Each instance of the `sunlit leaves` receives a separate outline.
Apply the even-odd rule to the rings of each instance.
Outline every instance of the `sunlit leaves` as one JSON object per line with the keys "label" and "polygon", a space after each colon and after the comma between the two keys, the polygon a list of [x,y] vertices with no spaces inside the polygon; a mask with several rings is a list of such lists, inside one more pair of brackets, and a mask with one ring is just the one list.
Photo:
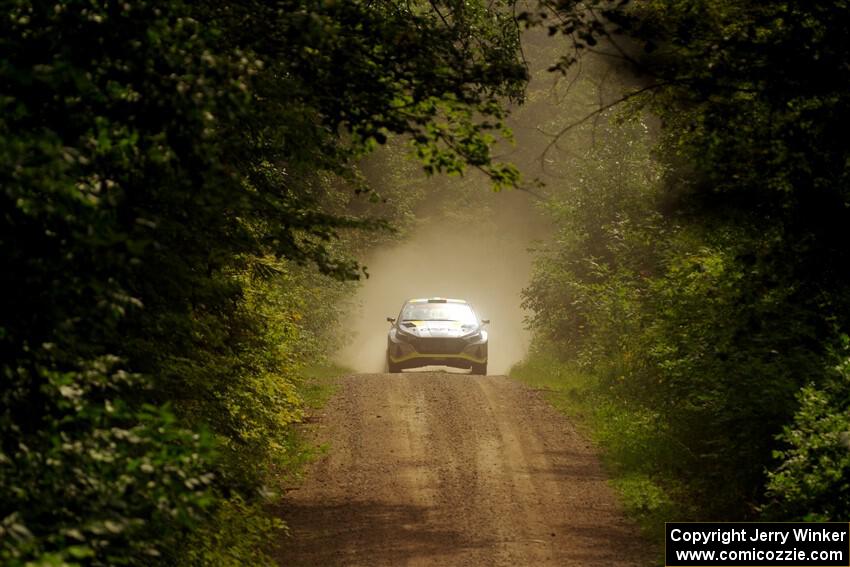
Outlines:
{"label": "sunlit leaves", "polygon": [[[526,73],[516,54],[519,37],[505,5],[456,2],[411,5],[405,2],[148,2],[71,1],[55,3],[12,2],[0,20],[0,198],[4,223],[0,231],[3,256],[0,347],[4,385],[0,393],[0,518],[5,520],[0,556],[4,563],[175,564],[187,556],[213,563],[236,553],[220,542],[243,539],[234,562],[257,564],[268,559],[255,546],[277,523],[237,517],[260,509],[268,470],[287,457],[287,429],[302,416],[292,377],[305,356],[319,356],[334,335],[335,303],[347,288],[343,282],[366,274],[338,238],[353,231],[389,229],[364,197],[356,214],[343,207],[369,191],[356,162],[394,137],[413,139],[430,171],[459,173],[471,165],[487,172],[498,185],[514,185],[518,175],[512,167],[493,163],[489,147],[503,130],[503,100],[519,97]],[[181,545],[194,529],[196,550]]]}
{"label": "sunlit leaves", "polygon": [[[849,147],[841,127],[850,113],[848,52],[843,48],[850,15],[847,3],[654,0],[643,2],[545,2],[555,19],[529,13],[526,20],[567,38],[564,56],[551,70],[564,72],[591,49],[621,63],[645,81],[640,103],[664,122],[657,154],[670,166],[661,186],[656,228],[650,225],[648,249],[638,244],[645,237],[626,224],[618,234],[605,225],[607,249],[594,248],[585,235],[599,233],[580,221],[589,219],[577,208],[563,207],[565,234],[554,251],[554,267],[543,267],[530,290],[539,323],[569,349],[586,340],[579,352],[595,351],[593,360],[615,366],[627,360],[616,349],[628,344],[630,395],[655,407],[685,448],[685,480],[704,511],[716,509],[715,516],[755,514],[765,498],[764,471],[783,461],[771,478],[771,513],[813,518],[846,516],[845,488],[830,481],[846,467],[840,452],[827,447],[845,420],[834,414],[845,409],[834,401],[847,398],[847,384],[831,378],[828,369],[838,337],[850,325],[846,239]],[[645,272],[619,269],[643,255],[661,260]],[[619,335],[603,324],[611,312],[622,318]],[[577,241],[585,243],[584,264],[575,256]],[[637,310],[618,309],[630,295]]]}

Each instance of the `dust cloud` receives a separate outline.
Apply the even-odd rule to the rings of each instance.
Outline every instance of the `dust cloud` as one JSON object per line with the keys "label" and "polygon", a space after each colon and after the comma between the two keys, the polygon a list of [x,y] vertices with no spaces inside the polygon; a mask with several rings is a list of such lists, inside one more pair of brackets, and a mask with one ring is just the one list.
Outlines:
{"label": "dust cloud", "polygon": [[[523,324],[525,314],[521,307],[521,291],[529,282],[533,254],[529,248],[551,236],[550,217],[542,213],[540,205],[554,194],[569,190],[575,162],[584,160],[584,153],[597,143],[594,123],[586,117],[623,91],[607,61],[586,57],[575,73],[565,78],[549,72],[547,67],[561,56],[564,46],[550,40],[544,30],[536,29],[524,33],[523,44],[531,79],[524,104],[513,108],[508,123],[514,132],[515,144],[497,147],[498,158],[514,163],[527,181],[538,180],[544,183],[536,200],[530,192],[514,190],[492,193],[488,179],[432,177],[427,183],[439,202],[417,212],[417,221],[405,231],[408,236],[396,245],[380,248],[362,260],[372,276],[360,286],[348,317],[345,332],[351,342],[335,356],[337,362],[359,372],[383,372],[389,316],[396,317],[403,302],[409,298],[437,296],[469,300],[481,318],[489,319],[489,374],[504,374],[527,353],[530,337]],[[389,171],[375,179],[378,185],[389,182]],[[583,124],[583,129],[572,129],[569,124]]]}
{"label": "dust cloud", "polygon": [[419,218],[407,239],[393,246],[378,250],[364,260],[372,276],[359,287],[345,330],[353,339],[336,357],[337,362],[358,372],[384,372],[388,324],[386,317],[396,317],[404,301],[411,298],[435,296],[464,299],[471,303],[481,318],[489,320],[489,374],[503,374],[527,352],[529,334],[524,328],[520,292],[528,282],[531,266],[531,247],[541,223],[528,195],[521,192],[489,194],[485,184],[476,209],[482,212],[475,223],[464,222],[447,215],[434,214]]}

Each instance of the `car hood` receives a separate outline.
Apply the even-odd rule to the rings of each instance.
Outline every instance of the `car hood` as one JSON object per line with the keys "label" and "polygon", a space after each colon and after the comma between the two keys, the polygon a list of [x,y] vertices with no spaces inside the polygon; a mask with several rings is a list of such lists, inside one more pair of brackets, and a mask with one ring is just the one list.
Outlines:
{"label": "car hood", "polygon": [[454,321],[405,321],[399,324],[399,328],[405,332],[415,336],[424,338],[431,337],[447,338],[465,336],[477,330],[477,326]]}

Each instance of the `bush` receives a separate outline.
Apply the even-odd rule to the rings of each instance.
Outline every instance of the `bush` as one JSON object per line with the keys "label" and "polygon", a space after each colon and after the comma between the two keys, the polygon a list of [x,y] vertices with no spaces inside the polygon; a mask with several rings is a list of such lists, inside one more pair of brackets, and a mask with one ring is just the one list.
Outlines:
{"label": "bush", "polygon": [[[263,560],[257,544],[276,524],[259,515],[273,465],[294,461],[288,431],[302,415],[296,377],[299,366],[333,340],[334,303],[350,288],[331,280],[354,280],[364,273],[339,238],[347,231],[384,228],[386,223],[346,205],[368,192],[355,162],[394,134],[409,134],[430,170],[459,172],[468,161],[488,172],[496,183],[509,183],[517,172],[490,159],[490,129],[502,129],[502,97],[517,97],[526,73],[515,57],[519,34],[507,14],[487,11],[478,3],[459,3],[454,18],[398,3],[315,2],[70,0],[52,3],[9,0],[0,19],[0,288],[0,530],[0,559],[9,564],[164,565],[226,561],[244,565]],[[477,37],[475,53],[460,47],[457,37]]]}
{"label": "bush", "polygon": [[784,427],[778,439],[784,446],[773,455],[781,464],[769,473],[767,487],[770,500],[765,509],[767,516],[810,521],[844,521],[850,514],[850,427],[850,358],[846,353],[847,336],[843,336],[845,350],[829,382],[820,386],[810,384],[803,387],[798,395],[799,407],[791,424]]}
{"label": "bush", "polygon": [[[39,394],[48,415],[32,416],[28,423],[10,422],[8,413],[3,421],[4,446],[0,456],[0,485],[4,494],[0,508],[0,557],[4,565],[143,565],[170,563],[185,534],[198,526],[215,498],[210,462],[215,458],[213,439],[209,434],[188,429],[179,423],[170,407],[144,404],[136,407],[127,403],[126,396],[144,386],[140,378],[121,369],[119,361],[105,356],[76,372],[38,368]],[[21,372],[14,378],[17,387],[5,390],[5,401],[24,391],[33,378]]]}
{"label": "bush", "polygon": [[[593,148],[589,164],[577,164],[578,178],[552,190],[554,215],[559,234],[541,257],[525,297],[534,330],[604,384],[605,399],[617,407],[632,403],[648,410],[657,427],[651,436],[667,439],[680,453],[679,463],[657,456],[656,474],[677,477],[702,520],[758,518],[766,502],[776,516],[805,517],[803,492],[811,482],[813,517],[832,514],[818,498],[830,495],[840,504],[843,485],[832,481],[845,467],[838,441],[844,422],[846,387],[838,387],[827,369],[838,329],[848,327],[850,276],[845,234],[848,221],[847,139],[837,126],[849,112],[847,51],[837,48],[850,17],[848,6],[826,3],[783,3],[662,0],[613,4],[601,1],[564,6],[550,31],[568,36],[577,53],[602,50],[647,78],[642,84],[623,88],[633,118],[621,132],[604,137],[604,149]],[[660,119],[659,140],[633,136],[647,110]],[[567,71],[577,57],[563,57],[556,69]],[[765,470],[774,470],[768,486]]]}

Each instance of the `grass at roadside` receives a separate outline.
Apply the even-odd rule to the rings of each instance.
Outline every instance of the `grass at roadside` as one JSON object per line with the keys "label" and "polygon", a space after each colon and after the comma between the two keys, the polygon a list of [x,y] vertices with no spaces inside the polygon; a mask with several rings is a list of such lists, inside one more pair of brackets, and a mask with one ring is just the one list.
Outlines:
{"label": "grass at roadside", "polygon": [[672,495],[675,491],[671,479],[657,478],[658,463],[676,459],[673,449],[657,426],[658,421],[649,411],[616,399],[608,393],[599,379],[560,361],[550,353],[543,351],[533,351],[523,361],[512,368],[509,375],[533,388],[543,391],[549,403],[559,411],[571,418],[578,428],[598,446],[605,466],[629,516],[639,524],[643,532],[654,545],[663,546],[664,536],[664,523],[682,516],[680,505]]}
{"label": "grass at roadside", "polygon": [[317,364],[304,367],[300,374],[300,379],[296,382],[299,395],[303,402],[304,419],[298,426],[290,428],[283,443],[284,446],[290,448],[277,467],[279,482],[284,485],[299,481],[302,477],[306,466],[328,451],[329,447],[324,443],[318,444],[313,441],[309,433],[310,427],[310,416],[324,407],[337,390],[339,378],[352,372],[349,369],[331,364]]}
{"label": "grass at roadside", "polygon": [[301,372],[302,378],[299,388],[299,392],[304,402],[305,409],[308,413],[323,408],[336,391],[338,378],[353,372],[349,369],[330,363],[306,366]]}

